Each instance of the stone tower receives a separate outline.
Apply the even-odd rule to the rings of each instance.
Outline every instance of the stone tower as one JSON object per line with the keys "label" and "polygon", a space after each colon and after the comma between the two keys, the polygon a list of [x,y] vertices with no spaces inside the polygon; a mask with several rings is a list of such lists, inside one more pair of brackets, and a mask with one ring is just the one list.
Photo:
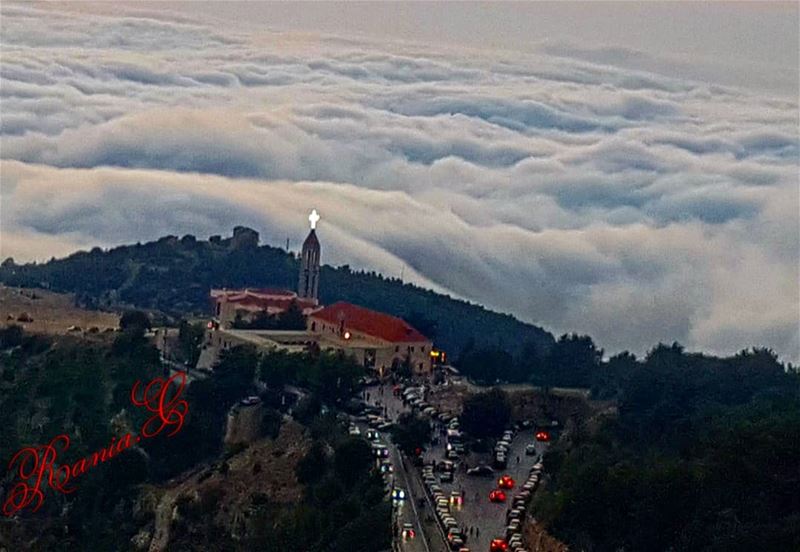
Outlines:
{"label": "stone tower", "polygon": [[315,226],[320,217],[314,209],[309,217],[311,228],[310,232],[302,245],[301,260],[298,288],[298,297],[318,300],[318,292],[320,265],[320,254],[321,256],[320,244],[315,232]]}

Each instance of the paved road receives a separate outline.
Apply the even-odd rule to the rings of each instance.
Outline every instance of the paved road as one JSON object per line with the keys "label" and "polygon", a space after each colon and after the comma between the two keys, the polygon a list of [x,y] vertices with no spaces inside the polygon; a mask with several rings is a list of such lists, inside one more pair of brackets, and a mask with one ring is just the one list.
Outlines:
{"label": "paved road", "polygon": [[[402,528],[404,523],[411,523],[416,533],[416,537],[412,539],[404,539],[396,536],[396,541],[403,552],[446,552],[443,543],[432,542],[429,537],[435,527],[432,520],[428,522],[425,521],[429,513],[426,506],[417,505],[417,499],[424,497],[421,484],[411,466],[403,459],[402,454],[396,446],[392,444],[388,434],[382,432],[380,442],[387,444],[390,452],[390,459],[394,468],[392,478],[393,486],[404,489],[407,494],[406,501],[393,501],[396,527]],[[355,423],[364,436],[368,428],[366,423],[359,422]]]}
{"label": "paved road", "polygon": [[[491,464],[491,453],[478,454],[472,453],[462,458],[452,483],[440,483],[446,494],[454,490],[464,492],[465,498],[463,506],[451,506],[454,517],[463,528],[473,527],[478,528],[478,532],[468,535],[467,545],[472,552],[488,551],[490,541],[494,538],[505,537],[505,515],[515,491],[526,480],[531,467],[546,449],[547,444],[535,441],[532,428],[519,432],[514,438],[508,455],[509,461],[507,469],[496,472],[494,477],[478,477],[466,475],[464,465],[471,467],[481,463]],[[368,390],[370,394],[368,401],[373,404],[378,403],[386,407],[389,417],[395,420],[400,413],[407,411],[400,398],[393,397],[388,386],[382,394],[378,388],[374,387]],[[515,488],[507,492],[508,503],[490,503],[488,497],[491,490],[495,489],[499,476],[509,474],[516,482]],[[443,460],[445,456],[445,438],[441,435],[439,444],[429,447],[424,455],[426,462]],[[433,527],[427,532],[430,542],[442,546],[442,538],[437,528]],[[526,444],[535,443],[537,451],[537,456],[526,456],[524,452]],[[418,479],[415,469],[411,479]],[[443,425],[435,423],[436,431]]]}
{"label": "paved road", "polygon": [[[446,493],[454,490],[459,491],[463,490],[465,494],[464,504],[459,509],[453,508],[453,515],[462,527],[474,527],[479,529],[479,533],[468,536],[468,544],[472,551],[488,551],[490,541],[494,538],[503,538],[505,534],[505,515],[515,491],[527,479],[530,469],[544,450],[544,444],[537,443],[537,456],[525,456],[524,451],[526,444],[535,442],[532,430],[522,431],[513,439],[508,457],[510,461],[506,470],[497,471],[493,477],[484,477],[468,476],[463,469],[457,470],[453,482],[440,484]],[[515,488],[507,491],[508,503],[491,503],[488,498],[489,493],[497,487],[497,479],[502,475],[509,475],[516,481]],[[471,454],[464,460],[467,466],[471,467],[479,463],[491,464],[491,454]],[[440,461],[444,456],[444,444],[429,450],[428,458]]]}

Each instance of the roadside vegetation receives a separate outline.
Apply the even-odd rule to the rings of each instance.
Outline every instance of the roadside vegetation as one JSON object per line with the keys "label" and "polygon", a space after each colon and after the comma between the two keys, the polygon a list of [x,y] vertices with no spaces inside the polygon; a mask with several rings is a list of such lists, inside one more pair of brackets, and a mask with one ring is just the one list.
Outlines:
{"label": "roadside vegetation", "polygon": [[685,353],[679,345],[659,345],[640,361],[629,355],[619,355],[600,367],[594,394],[618,399],[619,414],[598,425],[585,424],[563,439],[545,457],[545,468],[553,477],[535,504],[535,516],[556,536],[575,549],[592,551],[645,550],[794,551],[800,549],[800,380],[797,373],[780,364],[771,352],[764,350],[744,351],[730,359]]}

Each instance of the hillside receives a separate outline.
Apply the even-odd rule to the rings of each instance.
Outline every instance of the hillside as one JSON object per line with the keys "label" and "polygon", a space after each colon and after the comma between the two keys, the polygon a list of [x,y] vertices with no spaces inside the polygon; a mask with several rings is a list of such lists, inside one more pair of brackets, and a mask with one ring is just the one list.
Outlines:
{"label": "hillside", "polygon": [[[264,393],[259,431],[249,442],[225,447],[223,437],[228,413],[241,397],[255,394],[260,386],[259,358],[254,349],[235,348],[222,355],[214,372],[208,378],[192,380],[181,396],[187,415],[176,434],[145,435],[150,411],[131,401],[135,381],[154,382],[163,373],[156,350],[144,336],[144,328],[134,324],[112,333],[87,336],[35,334],[0,328],[0,457],[6,463],[17,451],[34,443],[46,444],[57,435],[69,436],[69,446],[56,445],[59,466],[72,466],[68,494],[44,486],[41,508],[8,499],[22,471],[10,470],[0,478],[3,512],[13,516],[0,515],[0,550],[152,550],[305,550],[311,552],[372,552],[389,548],[391,505],[384,499],[383,480],[371,469],[375,464],[366,440],[350,438],[335,412],[321,413],[319,398],[335,403],[342,392],[348,397],[362,370],[346,359],[323,354],[312,364],[308,358],[296,358],[297,371],[318,398],[296,406],[292,420],[276,392]],[[136,436],[130,445],[83,470],[74,466],[125,433]],[[341,391],[325,377],[343,381]]]}
{"label": "hillside", "polygon": [[[299,265],[293,254],[281,249],[244,240],[212,238],[207,242],[188,235],[181,238],[166,236],[156,241],[104,250],[97,248],[40,264],[17,265],[7,259],[0,267],[0,282],[10,286],[43,287],[54,291],[74,293],[79,304],[91,307],[135,306],[180,315],[207,313],[209,308],[208,292],[211,287],[295,287]],[[534,342],[540,350],[547,349],[553,341],[552,335],[538,327],[518,321],[511,316],[490,311],[482,307],[371,272],[353,272],[347,265],[336,268],[324,264],[321,271],[320,299],[325,304],[345,300],[402,317],[433,337],[438,346],[455,355],[472,339],[479,345],[498,346],[517,353],[527,343]]]}

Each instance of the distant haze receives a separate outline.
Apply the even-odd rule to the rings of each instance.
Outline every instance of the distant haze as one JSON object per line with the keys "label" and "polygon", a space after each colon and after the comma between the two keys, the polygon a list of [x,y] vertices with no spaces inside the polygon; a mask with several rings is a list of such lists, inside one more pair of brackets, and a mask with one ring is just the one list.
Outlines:
{"label": "distant haze", "polygon": [[690,349],[727,354],[752,345],[772,347],[786,360],[800,361],[800,200],[798,196],[798,4],[726,3],[275,4],[251,3],[10,4],[2,3],[1,256],[23,261],[67,254],[77,249],[149,240],[165,234],[226,234],[238,223],[258,228],[265,242],[298,246],[307,228],[307,211],[317,207],[324,262],[378,270],[508,312],[555,332],[588,332],[608,353],[628,349],[640,354],[659,341],[679,341]]}

